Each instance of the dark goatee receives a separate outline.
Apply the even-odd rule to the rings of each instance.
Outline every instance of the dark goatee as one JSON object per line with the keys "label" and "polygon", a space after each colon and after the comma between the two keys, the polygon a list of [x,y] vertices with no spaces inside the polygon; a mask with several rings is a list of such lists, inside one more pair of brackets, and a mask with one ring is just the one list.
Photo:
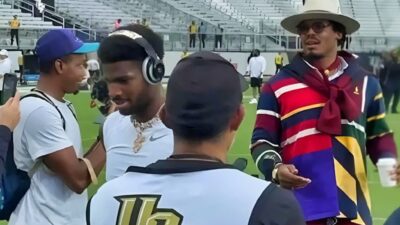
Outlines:
{"label": "dark goatee", "polygon": [[320,60],[321,59],[325,56],[322,55],[319,55],[311,53],[307,53],[309,54],[303,54],[303,57],[306,61],[311,63],[311,62]]}

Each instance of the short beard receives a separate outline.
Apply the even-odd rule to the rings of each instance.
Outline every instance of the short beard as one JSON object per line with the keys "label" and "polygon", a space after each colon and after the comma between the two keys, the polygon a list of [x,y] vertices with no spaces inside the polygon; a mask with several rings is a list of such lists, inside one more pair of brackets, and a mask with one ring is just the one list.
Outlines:
{"label": "short beard", "polygon": [[122,115],[126,115],[126,116],[130,115],[136,117],[137,115],[142,116],[146,113],[149,108],[151,104],[152,100],[148,100],[144,101],[142,99],[139,103],[138,101],[134,107],[133,105],[130,109],[124,110],[119,110],[119,111]]}
{"label": "short beard", "polygon": [[319,55],[311,53],[306,54],[304,53],[303,52],[303,57],[306,61],[311,62],[319,60],[323,58],[324,57],[323,55]]}

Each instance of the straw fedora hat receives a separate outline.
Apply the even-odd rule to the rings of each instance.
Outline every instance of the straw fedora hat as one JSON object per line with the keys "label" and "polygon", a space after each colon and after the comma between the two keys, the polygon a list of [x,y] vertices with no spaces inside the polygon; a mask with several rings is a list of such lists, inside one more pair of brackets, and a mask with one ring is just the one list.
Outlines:
{"label": "straw fedora hat", "polygon": [[336,22],[343,25],[346,29],[346,33],[349,34],[353,33],[358,30],[360,26],[359,22],[352,18],[348,16],[343,15],[341,12],[339,0],[305,0],[305,3],[301,11],[301,13],[290,16],[286,18],[281,21],[281,26],[285,29],[292,33],[297,34],[297,26],[303,21],[313,19],[324,19]]}

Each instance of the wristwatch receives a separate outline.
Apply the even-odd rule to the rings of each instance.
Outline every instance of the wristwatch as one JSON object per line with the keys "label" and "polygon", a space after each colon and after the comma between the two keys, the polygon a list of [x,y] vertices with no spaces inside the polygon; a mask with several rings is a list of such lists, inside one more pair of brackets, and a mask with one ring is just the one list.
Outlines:
{"label": "wristwatch", "polygon": [[283,163],[279,163],[277,164],[276,164],[274,169],[272,171],[272,181],[275,183],[279,183],[279,178],[277,173],[278,173],[279,166]]}

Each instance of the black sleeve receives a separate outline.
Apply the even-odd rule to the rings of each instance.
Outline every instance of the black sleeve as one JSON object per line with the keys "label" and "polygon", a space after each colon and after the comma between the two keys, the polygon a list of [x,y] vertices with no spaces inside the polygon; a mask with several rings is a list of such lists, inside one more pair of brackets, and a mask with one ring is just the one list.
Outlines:
{"label": "black sleeve", "polygon": [[[251,154],[255,163],[256,163],[257,168],[262,172],[265,177],[266,181],[272,181],[272,171],[278,163],[282,163],[282,160],[277,148],[266,142],[262,142],[258,144],[257,141],[251,148]],[[261,156],[263,157],[257,161],[257,159]]]}
{"label": "black sleeve", "polygon": [[5,169],[5,163],[7,156],[8,148],[13,146],[10,144],[12,140],[11,138],[12,136],[11,132],[9,128],[3,125],[0,125],[0,173],[1,175],[4,171]]}
{"label": "black sleeve", "polygon": [[253,210],[249,221],[249,225],[305,225],[304,217],[299,205],[292,192],[288,190],[285,190],[271,183],[264,191],[257,201]]}

